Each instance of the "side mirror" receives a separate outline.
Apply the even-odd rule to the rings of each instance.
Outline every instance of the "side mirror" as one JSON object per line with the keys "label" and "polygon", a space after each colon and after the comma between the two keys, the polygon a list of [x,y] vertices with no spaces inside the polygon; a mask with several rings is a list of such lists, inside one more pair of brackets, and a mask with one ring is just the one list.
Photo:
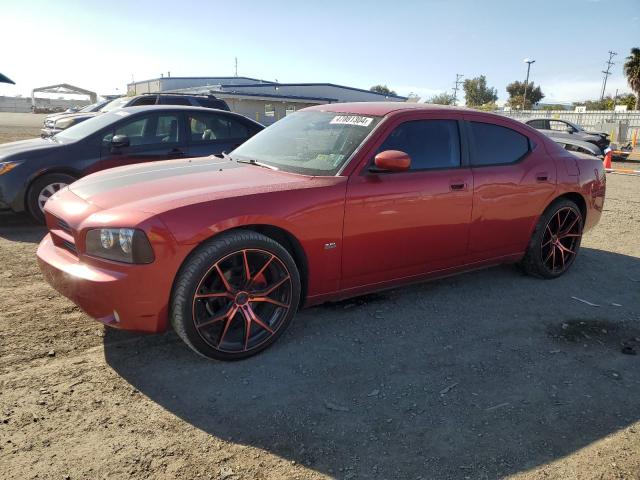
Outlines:
{"label": "side mirror", "polygon": [[115,149],[117,149],[126,147],[130,146],[130,142],[128,136],[126,135],[116,135],[112,138],[111,143],[111,147]]}
{"label": "side mirror", "polygon": [[409,170],[411,163],[410,156],[404,152],[396,150],[387,150],[377,154],[374,159],[374,166],[369,171],[376,172],[401,172]]}
{"label": "side mirror", "polygon": [[569,126],[568,125],[565,129],[565,132],[571,134],[575,132],[573,131],[575,131],[573,127]]}

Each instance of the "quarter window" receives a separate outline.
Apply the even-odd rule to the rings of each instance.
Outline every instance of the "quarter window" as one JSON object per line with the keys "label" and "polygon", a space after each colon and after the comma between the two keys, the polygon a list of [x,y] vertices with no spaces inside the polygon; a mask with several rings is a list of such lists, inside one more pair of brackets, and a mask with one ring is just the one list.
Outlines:
{"label": "quarter window", "polygon": [[478,122],[470,122],[470,131],[474,146],[471,162],[472,166],[478,166],[502,164],[510,164],[518,161],[528,153],[529,149],[529,142],[527,137],[511,129],[497,125]]}
{"label": "quarter window", "polygon": [[387,138],[378,151],[397,150],[407,153],[411,159],[411,170],[417,170],[447,168],[455,168],[460,166],[460,146],[458,124],[457,120],[421,120],[406,122],[397,127]]}

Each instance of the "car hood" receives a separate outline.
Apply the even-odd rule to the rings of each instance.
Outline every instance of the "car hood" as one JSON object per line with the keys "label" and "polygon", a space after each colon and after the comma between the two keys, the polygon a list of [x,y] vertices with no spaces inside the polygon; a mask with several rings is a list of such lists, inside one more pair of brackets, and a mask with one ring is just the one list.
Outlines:
{"label": "car hood", "polygon": [[13,160],[15,159],[26,160],[40,154],[47,153],[54,149],[62,147],[62,145],[52,140],[36,138],[35,139],[25,140],[8,143],[0,145],[0,161],[7,160]]}
{"label": "car hood", "polygon": [[113,209],[125,209],[157,214],[187,205],[225,198],[245,196],[271,191],[295,188],[296,184],[307,184],[313,177],[277,171],[214,157],[161,161],[116,168],[89,175],[69,186],[72,193],[102,210]]}
{"label": "car hood", "polygon": [[57,116],[48,117],[48,119],[52,119],[56,121],[61,120],[59,119],[74,118],[81,118],[86,119],[91,118],[101,113],[99,112],[83,112],[79,113],[68,113],[56,115]]}

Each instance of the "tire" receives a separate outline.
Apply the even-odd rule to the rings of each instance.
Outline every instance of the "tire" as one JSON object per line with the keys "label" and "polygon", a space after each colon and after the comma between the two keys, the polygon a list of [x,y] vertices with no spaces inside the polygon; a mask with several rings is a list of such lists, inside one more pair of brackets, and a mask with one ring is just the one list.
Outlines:
{"label": "tire", "polygon": [[218,236],[202,244],[187,258],[176,276],[171,298],[170,321],[176,333],[194,351],[207,358],[226,361],[243,359],[254,355],[269,347],[281,336],[291,323],[299,306],[301,290],[299,272],[291,255],[282,245],[267,236],[248,230],[235,230]]}
{"label": "tire", "polygon": [[36,179],[29,188],[27,194],[27,209],[30,215],[37,223],[44,224],[45,222],[43,209],[44,204],[42,201],[45,197],[49,197],[62,188],[74,182],[76,178],[67,174],[55,173],[53,174],[46,174]]}
{"label": "tire", "polygon": [[536,226],[521,265],[525,273],[541,278],[550,279],[556,278],[567,272],[574,262],[580,247],[584,219],[581,210],[573,201],[561,198],[552,203],[541,216]]}

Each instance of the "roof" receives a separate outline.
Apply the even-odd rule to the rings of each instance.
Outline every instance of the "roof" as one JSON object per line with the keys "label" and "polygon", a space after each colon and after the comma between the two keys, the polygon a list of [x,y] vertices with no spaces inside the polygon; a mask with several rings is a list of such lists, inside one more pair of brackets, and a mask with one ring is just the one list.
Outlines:
{"label": "roof", "polygon": [[350,103],[338,103],[328,104],[304,108],[304,110],[326,111],[340,113],[349,113],[379,116],[383,116],[396,111],[416,110],[433,112],[444,111],[471,111],[468,108],[442,105],[394,102],[354,102]]}
{"label": "roof", "polygon": [[127,111],[131,113],[135,113],[147,111],[161,110],[164,111],[182,111],[207,112],[216,111],[232,116],[240,117],[254,123],[258,124],[258,122],[238,113],[225,110],[215,109],[204,107],[177,105],[144,105],[140,106],[124,107],[119,109],[115,109],[106,113],[114,113],[122,111]]}

